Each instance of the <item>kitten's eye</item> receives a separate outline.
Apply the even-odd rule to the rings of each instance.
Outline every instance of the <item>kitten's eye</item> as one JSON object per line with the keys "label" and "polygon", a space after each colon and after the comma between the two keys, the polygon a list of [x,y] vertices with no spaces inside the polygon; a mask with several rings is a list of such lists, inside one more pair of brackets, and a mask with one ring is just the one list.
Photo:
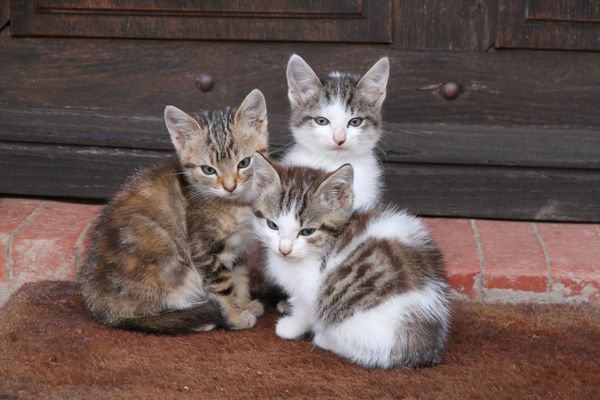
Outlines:
{"label": "kitten's eye", "polygon": [[314,119],[315,123],[322,126],[327,125],[329,124],[329,120],[323,117],[315,117]]}
{"label": "kitten's eye", "polygon": [[212,167],[207,165],[202,165],[201,168],[202,172],[206,175],[212,175],[216,174],[216,170]]}
{"label": "kitten's eye", "polygon": [[357,127],[361,125],[363,121],[363,119],[359,117],[356,117],[349,120],[348,125],[349,126],[353,127]]}
{"label": "kitten's eye", "polygon": [[238,165],[238,169],[242,169],[246,168],[250,165],[251,157],[247,157],[240,161]]}
{"label": "kitten's eye", "polygon": [[267,223],[267,224],[270,229],[274,230],[278,230],[278,226],[272,221],[268,219],[267,220],[266,219]]}
{"label": "kitten's eye", "polygon": [[309,236],[313,234],[316,230],[316,228],[305,228],[301,230],[299,234],[303,236]]}

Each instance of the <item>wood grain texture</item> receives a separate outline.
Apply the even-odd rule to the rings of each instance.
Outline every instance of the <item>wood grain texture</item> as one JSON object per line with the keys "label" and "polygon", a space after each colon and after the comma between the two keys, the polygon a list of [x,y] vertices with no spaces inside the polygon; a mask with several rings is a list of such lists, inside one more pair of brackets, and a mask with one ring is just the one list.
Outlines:
{"label": "wood grain texture", "polygon": [[155,0],[147,2],[132,1],[88,0],[78,3],[70,1],[46,0],[41,3],[15,0],[12,4],[13,23],[11,29],[14,36],[58,36],[130,38],[229,40],[372,42],[391,43],[391,0],[347,0],[340,2],[313,1],[309,3],[299,0],[286,3],[270,1],[265,3],[242,1],[208,2],[193,0],[174,2]]}
{"label": "wood grain texture", "polygon": [[[44,39],[0,37],[0,47],[3,59],[0,65],[0,103],[13,108],[39,107],[92,110],[96,113],[144,118],[161,117],[165,104],[173,104],[185,110],[239,104],[247,93],[258,86],[265,94],[270,115],[284,117],[289,113],[286,90],[285,67],[289,56],[295,52],[302,55],[320,75],[337,68],[363,74],[382,55],[390,56],[391,72],[384,112],[385,123],[482,125],[487,126],[547,126],[600,128],[600,115],[597,111],[600,94],[600,53],[574,52],[567,57],[557,57],[554,52],[534,51],[517,51],[481,53],[404,51],[390,50],[388,46],[370,45],[279,43],[264,44],[220,42]],[[444,100],[438,92],[439,85],[450,80],[458,82],[464,90],[455,101]],[[215,84],[212,92],[204,93],[196,89],[194,82],[200,73],[212,76]]]}
{"label": "wood grain texture", "polygon": [[486,51],[494,44],[497,4],[497,0],[455,0],[451,1],[439,0],[394,0],[394,36],[393,47],[407,49],[419,49],[473,51]]}
{"label": "wood grain texture", "polygon": [[363,2],[355,0],[337,0],[333,2],[325,0],[295,0],[283,2],[279,0],[263,0],[259,2],[246,0],[180,0],[176,2],[168,0],[145,0],[141,2],[137,0],[37,0],[35,10],[41,12],[68,13],[81,13],[146,14],[156,13],[165,14],[215,14],[220,15],[235,14],[256,15],[267,14],[283,16],[310,15],[361,15]]}
{"label": "wood grain texture", "polygon": [[6,26],[9,23],[10,19],[10,0],[0,0],[0,30]]}
{"label": "wood grain texture", "polygon": [[[526,48],[580,50],[600,50],[600,23],[597,19],[600,14],[600,2],[596,0],[573,2],[568,3],[564,0],[553,2],[510,0],[499,0],[499,6],[495,46],[499,48]],[[554,5],[548,5],[544,3],[554,3]]]}
{"label": "wood grain texture", "polygon": [[589,22],[600,22],[600,1],[595,0],[587,1],[557,0],[552,1],[536,0],[529,0],[527,12],[527,19],[531,20]]}
{"label": "wood grain texture", "polygon": [[[540,169],[529,169],[506,167],[462,166],[392,163],[385,163],[385,199],[420,215],[571,221],[591,221],[600,222],[600,170]],[[112,149],[77,146],[56,146],[13,143],[0,143],[0,193],[105,199],[117,191],[127,177],[137,169],[171,156],[171,152],[144,151],[125,149]]]}
{"label": "wood grain texture", "polygon": [[[383,139],[378,147],[380,159],[389,162],[400,162],[441,164],[573,168],[600,168],[600,134],[598,130],[565,128],[465,126],[444,124],[440,125],[385,123]],[[130,116],[99,114],[93,110],[34,108],[19,109],[7,108],[0,105],[0,141],[50,144],[83,145],[98,147],[140,149],[171,151],[172,146],[161,116],[139,118]],[[271,114],[269,119],[271,150],[275,153],[280,153],[290,144],[291,138],[288,132],[288,116]]]}
{"label": "wood grain texture", "polygon": [[[266,94],[272,140],[277,150],[290,144],[287,123],[288,107],[284,68],[291,53],[298,52],[321,74],[339,68],[362,74],[384,53],[390,57],[392,71],[384,110],[385,134],[380,153],[387,166],[386,186],[389,200],[427,215],[598,221],[598,179],[600,115],[597,111],[600,94],[600,53],[571,52],[567,58],[545,51],[461,52],[402,51],[379,45],[201,42],[16,38],[0,34],[0,121],[0,193],[105,198],[114,192],[135,168],[169,156],[170,143],[161,118],[165,104],[173,104],[187,111],[239,104],[247,93],[257,86]],[[437,91],[441,83],[451,80],[459,82],[464,92],[454,101],[445,101]],[[216,85],[210,93],[200,92],[193,83],[201,72],[212,76]]]}
{"label": "wood grain texture", "polygon": [[505,167],[460,166],[410,164],[390,164],[386,169],[385,183],[389,189],[384,198],[417,214],[436,216],[451,216],[537,220],[574,221],[600,221],[600,170],[577,170],[544,168],[532,169]]}
{"label": "wood grain texture", "polygon": [[83,146],[61,146],[12,143],[0,143],[0,192],[7,194],[18,194],[106,199],[116,192],[128,176],[141,167],[149,165],[172,155],[170,152],[145,151],[126,149],[106,149]]}

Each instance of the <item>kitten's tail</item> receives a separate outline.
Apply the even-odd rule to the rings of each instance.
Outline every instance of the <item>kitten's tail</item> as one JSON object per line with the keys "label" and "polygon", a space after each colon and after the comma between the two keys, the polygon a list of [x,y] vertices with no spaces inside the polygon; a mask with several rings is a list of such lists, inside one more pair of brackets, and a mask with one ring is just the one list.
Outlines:
{"label": "kitten's tail", "polygon": [[219,326],[226,326],[225,322],[218,306],[214,301],[210,300],[204,303],[198,304],[186,309],[176,310],[169,310],[158,314],[126,319],[120,321],[117,326],[122,329],[137,330],[153,333],[169,334],[184,333],[207,331]]}

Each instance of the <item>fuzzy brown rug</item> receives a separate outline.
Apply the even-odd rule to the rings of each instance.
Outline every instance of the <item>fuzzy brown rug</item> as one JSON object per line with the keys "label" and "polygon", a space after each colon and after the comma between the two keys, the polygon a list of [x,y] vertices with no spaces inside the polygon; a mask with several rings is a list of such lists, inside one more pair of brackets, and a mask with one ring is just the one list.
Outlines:
{"label": "fuzzy brown rug", "polygon": [[0,312],[0,398],[53,398],[60,399],[127,398],[254,399],[287,398],[323,399],[329,398],[384,399],[600,399],[600,309],[588,306],[544,305],[511,306],[458,303],[454,304],[452,333],[443,365],[417,370],[363,370],[304,341],[282,341],[274,335],[275,312],[271,309],[253,330],[237,332],[218,331],[180,336],[158,336],[101,327],[91,318],[84,306],[76,284],[64,282],[43,282],[24,286]]}

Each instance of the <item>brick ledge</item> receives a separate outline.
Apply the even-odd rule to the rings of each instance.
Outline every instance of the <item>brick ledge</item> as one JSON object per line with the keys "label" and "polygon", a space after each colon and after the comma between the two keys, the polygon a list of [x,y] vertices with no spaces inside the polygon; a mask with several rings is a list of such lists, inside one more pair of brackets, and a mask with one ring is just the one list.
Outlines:
{"label": "brick ledge", "polygon": [[[424,218],[425,223],[430,229],[443,252],[451,286],[456,297],[471,301],[515,303],[526,302],[551,303],[584,302],[600,304],[600,226],[593,224],[547,223],[444,218]],[[49,200],[0,197],[0,305],[24,282],[49,279],[74,279],[84,259],[88,232],[95,217],[102,206]]]}

